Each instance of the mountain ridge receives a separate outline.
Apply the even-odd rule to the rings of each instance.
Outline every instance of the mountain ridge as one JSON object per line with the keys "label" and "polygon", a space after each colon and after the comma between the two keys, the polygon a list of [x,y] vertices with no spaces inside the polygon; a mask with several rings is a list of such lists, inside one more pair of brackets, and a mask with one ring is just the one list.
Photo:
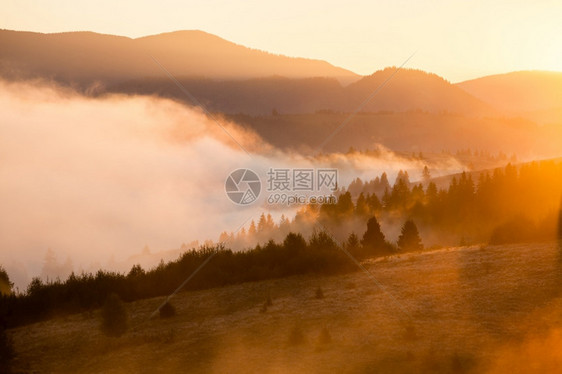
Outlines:
{"label": "mountain ridge", "polygon": [[[169,69],[179,76],[202,77],[210,77],[222,79],[243,79],[266,76],[277,74],[293,78],[316,76],[334,77],[343,82],[347,83],[361,77],[351,71],[332,65],[326,61],[277,55],[243,46],[200,30],[186,30],[134,38],[85,31],[45,34],[41,33],[0,30],[0,73],[5,76],[7,72],[16,77],[54,77],[60,81],[84,83],[96,79],[109,79],[113,83],[129,79],[161,76],[162,72],[149,57],[153,56]],[[228,50],[228,64],[224,64],[225,58],[220,53]],[[181,44],[198,47],[196,49],[178,48]],[[8,71],[5,67],[10,67],[13,71]]]}
{"label": "mountain ridge", "polygon": [[[172,75],[202,103],[212,111],[234,114],[265,115],[275,112],[290,114],[324,111],[345,112],[400,112],[417,111],[478,117],[520,117],[541,124],[554,124],[562,121],[562,73],[537,71],[514,72],[484,77],[454,84],[436,74],[413,69],[391,67],[377,70],[372,75],[362,76],[324,61],[278,55],[238,44],[201,30],[181,30],[134,38],[84,31],[45,34],[25,31],[0,30],[0,76],[9,80],[39,79],[70,86],[87,95],[98,95],[106,93],[147,94],[169,97],[191,104],[170,80],[168,74]],[[551,77],[556,78],[554,83],[549,82]],[[384,83],[384,90],[377,91]]]}
{"label": "mountain ridge", "polygon": [[520,116],[541,123],[562,123],[562,72],[539,70],[524,70],[500,74],[496,74],[473,79],[455,84],[472,95],[504,112],[509,115]]}

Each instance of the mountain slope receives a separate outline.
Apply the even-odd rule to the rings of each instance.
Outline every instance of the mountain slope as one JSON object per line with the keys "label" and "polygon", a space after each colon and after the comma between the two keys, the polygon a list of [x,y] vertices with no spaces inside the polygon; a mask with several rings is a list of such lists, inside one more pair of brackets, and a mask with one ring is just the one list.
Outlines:
{"label": "mountain slope", "polygon": [[244,79],[278,75],[294,78],[321,76],[335,78],[346,84],[358,78],[356,74],[323,61],[282,56],[247,48],[201,31],[181,31],[150,36],[136,39],[90,32],[77,32],[49,34],[0,30],[0,74],[12,77],[37,77],[48,78],[67,83],[86,84],[101,81],[102,83],[117,82],[148,77],[162,77],[164,73],[151,58],[151,55],[176,76],[181,77],[207,77],[215,79]]}
{"label": "mountain slope", "polygon": [[503,111],[543,123],[562,123],[562,72],[534,71],[522,71],[504,74],[488,76],[459,83],[456,85],[476,97]]}
{"label": "mountain slope", "polygon": [[[118,93],[155,94],[187,101],[187,96],[167,77],[167,71],[176,78],[202,103],[212,111],[258,115],[270,114],[274,109],[282,113],[310,113],[320,110],[352,112],[358,109],[367,112],[391,111],[395,112],[416,111],[459,114],[477,117],[494,115],[494,109],[438,76],[417,70],[402,69],[395,74],[395,68],[388,68],[362,78],[351,72],[331,65],[324,61],[285,57],[247,48],[201,31],[180,31],[132,39],[124,37],[85,32],[46,34],[0,30],[0,75],[12,79],[41,78],[72,86],[88,94]],[[388,79],[386,83],[363,108],[358,107]]]}
{"label": "mountain slope", "polygon": [[[335,78],[319,78],[290,79],[279,76],[246,80],[236,80],[221,81],[206,79],[179,79],[184,87],[212,111],[232,114],[239,113],[254,115],[269,115],[273,109],[285,114],[312,113],[319,111],[352,112],[359,110],[363,112],[398,112],[417,111],[433,113],[447,113],[473,117],[494,116],[497,112],[489,106],[436,75],[417,70],[400,70],[379,90],[380,86],[396,69],[386,68],[347,86],[342,86]],[[174,85],[166,76],[162,78],[134,80],[107,87],[112,93],[153,94],[176,98],[190,103],[185,94]],[[368,97],[372,97],[365,106],[359,107]]]}
{"label": "mountain slope", "polygon": [[[150,314],[163,302],[164,298],[142,300],[126,305],[130,318],[130,330],[118,338],[104,336],[99,329],[99,311],[54,318],[47,321],[10,330],[17,356],[13,372],[99,373],[146,372],[163,373],[188,372],[197,373],[317,373],[334,372],[357,373],[375,372],[388,373],[506,373],[511,365],[516,365],[520,372],[557,372],[561,362],[559,351],[562,326],[560,284],[562,272],[558,247],[554,242],[522,245],[469,247],[400,255],[364,264],[385,289],[385,293],[363,272],[330,277],[301,276],[176,294],[171,303],[176,307],[177,317],[149,320]],[[535,350],[523,349],[526,343],[534,343]],[[273,301],[271,306],[263,307],[268,297]],[[324,297],[314,297],[320,287]]]}
{"label": "mountain slope", "polygon": [[402,69],[396,72],[396,68],[385,68],[346,87],[347,96],[353,98],[356,105],[370,95],[379,87],[384,86],[362,110],[367,111],[393,110],[399,112],[418,110],[434,113],[444,112],[468,115],[490,115],[495,112],[491,107],[450,83],[438,75],[412,69]]}
{"label": "mountain slope", "polygon": [[[516,154],[521,158],[542,158],[559,157],[562,146],[562,126],[540,126],[527,120],[512,119],[474,118],[466,116],[411,112],[401,113],[358,113],[324,146],[323,150],[345,152],[351,147],[359,150],[372,149],[381,144],[393,150],[412,152],[435,152],[465,150],[484,150],[495,154],[500,150],[509,155]],[[315,151],[332,132],[348,119],[349,115],[344,113],[317,113],[313,114],[288,114],[273,116],[259,116],[233,115],[228,117],[237,123],[254,130],[269,143],[281,148],[295,149],[304,152],[311,150]]]}
{"label": "mountain slope", "polygon": [[200,31],[178,31],[135,39],[134,42],[140,49],[149,51],[169,70],[180,76],[206,76],[218,79],[248,78],[265,77],[275,75],[290,78],[326,77],[335,78],[345,83],[356,80],[359,76],[347,70],[332,65],[324,61],[282,56],[248,48],[225,40],[217,36]]}

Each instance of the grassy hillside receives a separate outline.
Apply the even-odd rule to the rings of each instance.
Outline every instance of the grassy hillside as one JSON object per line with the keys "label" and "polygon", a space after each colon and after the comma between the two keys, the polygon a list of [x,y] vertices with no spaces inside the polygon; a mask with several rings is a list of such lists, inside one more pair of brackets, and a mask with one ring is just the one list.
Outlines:
{"label": "grassy hillside", "polygon": [[[148,320],[163,298],[140,301],[126,305],[130,315],[130,330],[121,338],[107,338],[99,330],[98,312],[56,319],[8,331],[14,340],[17,355],[16,370],[31,372],[71,373],[180,372],[242,373],[329,372],[355,373],[360,372],[494,372],[550,372],[561,366],[562,324],[560,282],[562,278],[561,254],[557,242],[525,245],[456,248],[384,258],[365,264],[396,301],[383,292],[362,272],[332,277],[296,277],[179,294],[172,301],[179,315],[170,319]],[[267,308],[262,307],[269,296],[273,304]],[[317,298],[317,289],[322,288],[323,298]]]}

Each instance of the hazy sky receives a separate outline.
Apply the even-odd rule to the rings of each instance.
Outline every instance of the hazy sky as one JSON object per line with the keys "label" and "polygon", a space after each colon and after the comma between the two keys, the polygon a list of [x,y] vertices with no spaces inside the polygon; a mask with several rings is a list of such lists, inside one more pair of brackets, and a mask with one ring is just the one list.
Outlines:
{"label": "hazy sky", "polygon": [[388,65],[400,65],[412,52],[418,52],[407,66],[434,72],[454,82],[482,75],[523,69],[562,70],[562,0],[470,1],[437,0],[433,1],[399,0],[380,1],[334,0],[310,1],[297,0],[271,1],[253,1],[209,0],[202,1],[94,0],[71,1],[61,0],[0,0],[0,27],[9,29],[48,32],[86,30],[135,37],[184,29],[200,29],[247,46],[287,55],[323,59],[361,74],[368,74]]}

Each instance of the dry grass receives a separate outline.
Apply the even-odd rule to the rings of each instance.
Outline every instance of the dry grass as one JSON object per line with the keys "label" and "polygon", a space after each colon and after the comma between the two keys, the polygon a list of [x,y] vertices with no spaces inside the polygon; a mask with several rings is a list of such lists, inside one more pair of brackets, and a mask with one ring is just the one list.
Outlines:
{"label": "dry grass", "polygon": [[[544,369],[560,358],[562,315],[562,301],[559,292],[562,276],[560,250],[555,243],[447,249],[369,262],[365,264],[407,312],[409,317],[362,272],[332,277],[304,276],[180,294],[172,299],[178,315],[172,319],[147,319],[164,298],[145,300],[126,305],[130,315],[130,330],[120,338],[105,337],[99,330],[98,313],[75,315],[11,330],[17,352],[16,369],[27,372],[79,373],[130,373],[209,372],[213,373],[358,372],[512,372],[513,361],[518,358],[521,368],[527,362],[540,360]],[[267,313],[259,313],[267,299],[275,300],[267,308]],[[324,298],[311,297],[319,287],[323,290]],[[297,331],[299,344],[288,343]]]}

